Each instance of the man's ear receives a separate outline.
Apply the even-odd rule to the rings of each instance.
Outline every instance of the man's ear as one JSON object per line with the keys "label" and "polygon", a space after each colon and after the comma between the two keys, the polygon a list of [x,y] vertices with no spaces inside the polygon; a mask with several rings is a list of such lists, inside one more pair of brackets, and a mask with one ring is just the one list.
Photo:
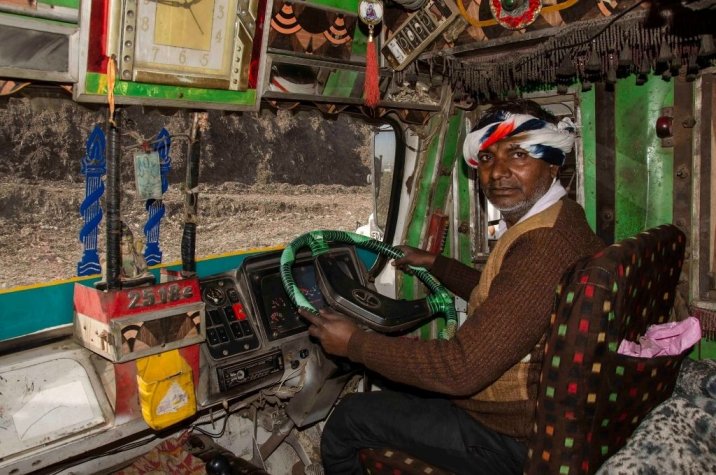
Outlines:
{"label": "man's ear", "polygon": [[555,165],[550,165],[550,173],[552,177],[552,178],[556,178],[558,175],[560,167]]}

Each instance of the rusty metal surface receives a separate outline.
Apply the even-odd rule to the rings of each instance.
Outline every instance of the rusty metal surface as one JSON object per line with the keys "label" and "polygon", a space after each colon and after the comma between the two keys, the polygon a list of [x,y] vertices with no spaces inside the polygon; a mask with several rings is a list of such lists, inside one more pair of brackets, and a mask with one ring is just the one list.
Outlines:
{"label": "rusty metal surface", "polygon": [[678,77],[674,84],[674,119],[672,127],[673,132],[674,156],[673,210],[674,224],[685,233],[687,240],[686,257],[682,271],[684,275],[689,275],[691,262],[688,258],[691,252],[692,222],[691,212],[692,208],[692,188],[696,177],[692,175],[693,164],[692,129],[684,127],[683,123],[693,116],[693,83],[688,83]]}
{"label": "rusty metal surface", "polygon": [[596,130],[596,226],[595,233],[607,244],[613,244],[615,237],[615,164],[616,160],[615,145],[615,96],[613,92],[607,91],[603,82],[596,85],[595,100],[595,122],[601,125]]}

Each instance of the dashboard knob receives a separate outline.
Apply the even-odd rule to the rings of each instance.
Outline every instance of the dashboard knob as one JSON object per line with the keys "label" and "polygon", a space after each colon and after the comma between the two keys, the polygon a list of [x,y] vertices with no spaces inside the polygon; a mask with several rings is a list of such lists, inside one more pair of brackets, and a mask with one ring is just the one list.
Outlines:
{"label": "dashboard knob", "polygon": [[228,459],[223,455],[219,454],[214,457],[206,463],[205,467],[208,475],[232,475],[232,468]]}

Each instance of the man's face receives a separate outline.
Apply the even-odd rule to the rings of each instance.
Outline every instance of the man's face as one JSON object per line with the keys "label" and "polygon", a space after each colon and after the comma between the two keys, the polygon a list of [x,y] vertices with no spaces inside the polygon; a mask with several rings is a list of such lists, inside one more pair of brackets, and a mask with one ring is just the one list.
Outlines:
{"label": "man's face", "polygon": [[497,142],[478,154],[479,165],[478,169],[480,185],[488,200],[498,209],[502,212],[508,224],[514,224],[547,192],[558,172],[558,167],[531,156],[517,144],[519,140],[514,137]]}

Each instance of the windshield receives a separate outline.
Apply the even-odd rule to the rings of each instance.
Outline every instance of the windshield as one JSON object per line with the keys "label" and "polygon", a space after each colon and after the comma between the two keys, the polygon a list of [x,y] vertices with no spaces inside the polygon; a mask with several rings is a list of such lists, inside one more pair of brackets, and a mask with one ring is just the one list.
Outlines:
{"label": "windshield", "polygon": [[[334,229],[352,231],[367,223],[373,210],[372,189],[368,179],[374,159],[373,138],[375,126],[347,114],[328,119],[319,113],[266,110],[255,113],[231,114],[214,111],[208,113],[208,125],[202,135],[198,199],[197,258],[249,249],[286,244],[299,235],[312,229]],[[0,120],[0,289],[74,277],[84,253],[80,233],[89,225],[79,210],[97,187],[87,184],[81,165],[83,156],[88,154],[88,137],[96,126],[103,130],[106,108],[81,106],[62,96],[46,97],[31,95],[9,98]],[[169,164],[162,162],[168,185],[160,200],[164,208],[159,227],[159,244],[163,263],[178,263],[183,225],[187,146],[192,114],[187,111],[165,111],[128,107],[122,111],[121,136],[121,217],[136,240],[147,240],[144,229],[150,219],[147,200],[140,198],[135,178],[136,155],[144,153],[142,144],[154,140],[164,126],[170,137]],[[100,259],[104,259],[106,192],[98,201],[105,215],[96,232]]]}

